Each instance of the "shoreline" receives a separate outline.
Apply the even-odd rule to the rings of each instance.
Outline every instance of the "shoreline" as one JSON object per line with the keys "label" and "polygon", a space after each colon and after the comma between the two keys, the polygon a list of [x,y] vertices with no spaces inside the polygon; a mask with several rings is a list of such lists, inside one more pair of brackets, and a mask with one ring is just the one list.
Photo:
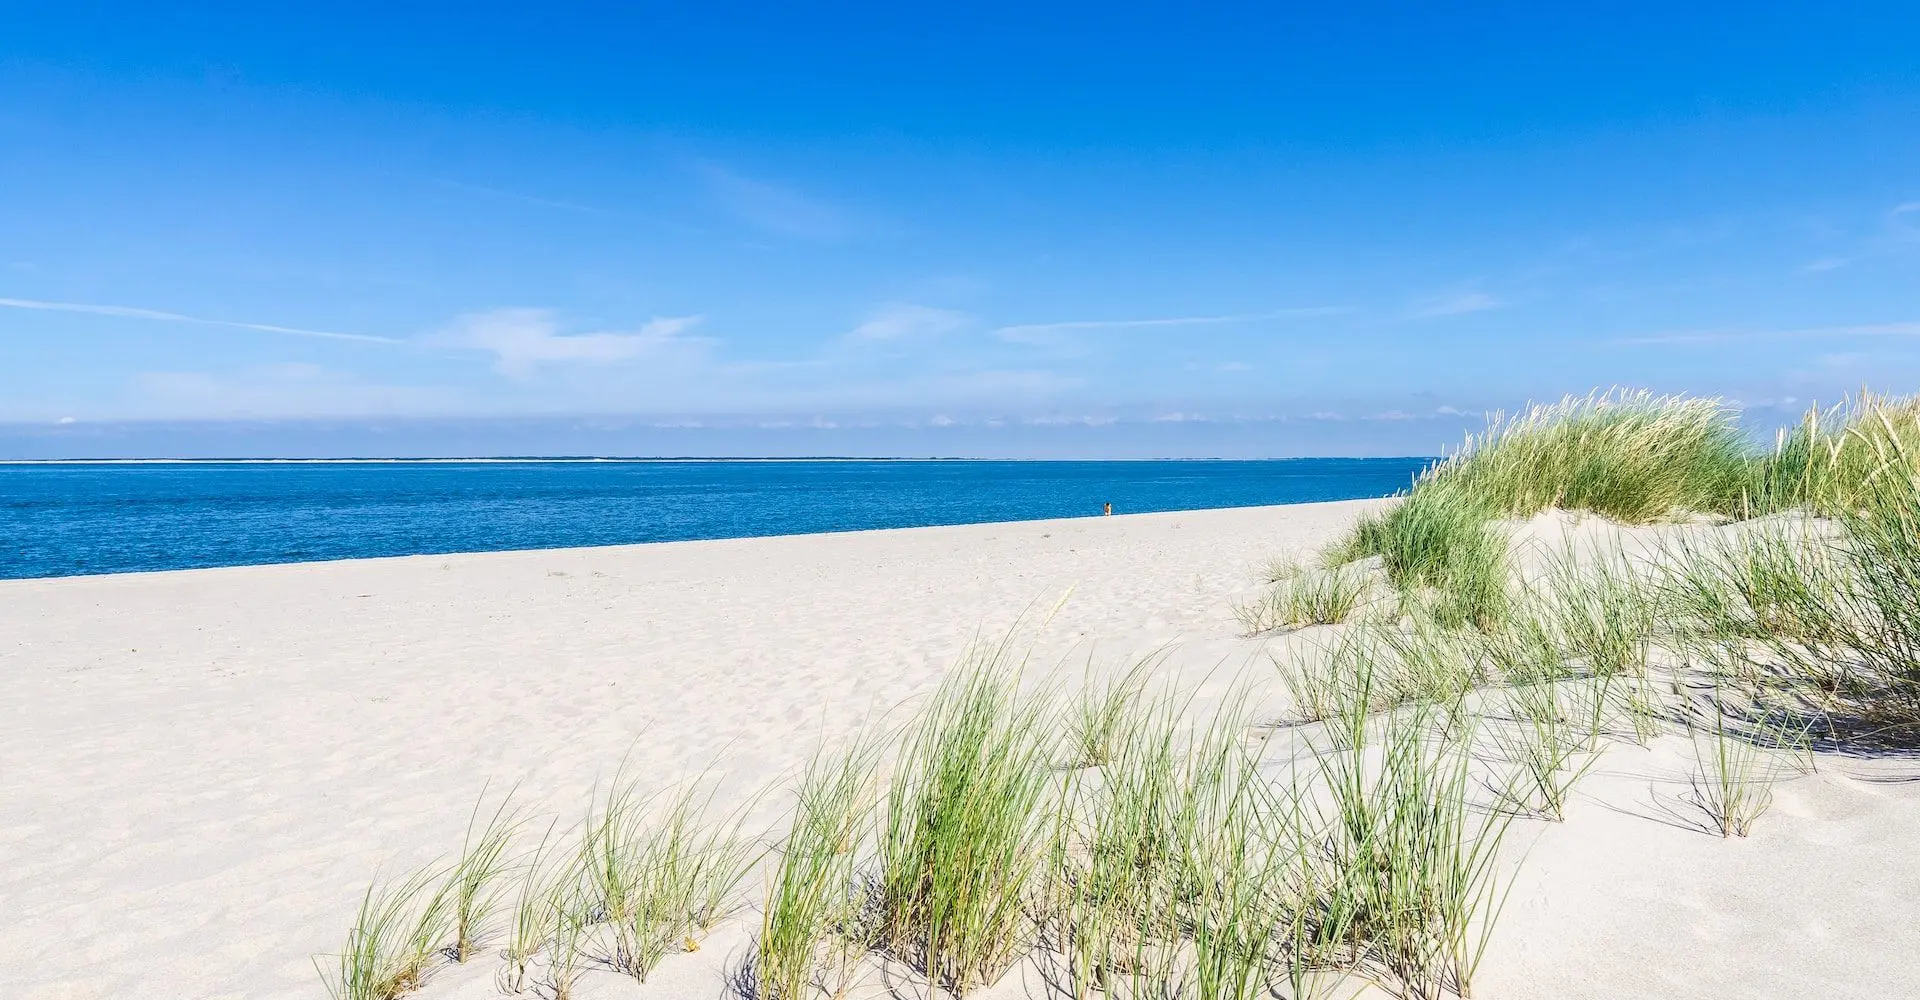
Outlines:
{"label": "shoreline", "polygon": [[1171,511],[1148,511],[1110,515],[1090,514],[1066,517],[1000,521],[976,521],[894,527],[868,528],[633,542],[608,545],[588,545],[425,552],[377,556],[349,556],[340,558],[241,563],[223,565],[30,577],[0,577],[0,588],[6,585],[89,579],[158,576],[280,567],[325,566],[347,563],[370,563],[601,550],[611,550],[781,539],[828,538],[868,534],[1004,526],[1068,524],[1079,522],[1161,517],[1220,511],[1277,511],[1332,504],[1374,504],[1393,499],[1382,497],[1241,506],[1185,508]]}
{"label": "shoreline", "polygon": [[777,457],[731,456],[544,456],[256,458],[117,458],[95,459],[0,459],[0,466],[131,465],[290,465],[497,464],[756,464],[781,463],[991,463],[995,464],[1188,463],[1268,463],[1330,461],[1438,461],[1440,456],[1408,455],[1352,456],[1299,456],[1255,458],[1183,457],[1055,459],[1030,459],[954,456],[830,456]]}

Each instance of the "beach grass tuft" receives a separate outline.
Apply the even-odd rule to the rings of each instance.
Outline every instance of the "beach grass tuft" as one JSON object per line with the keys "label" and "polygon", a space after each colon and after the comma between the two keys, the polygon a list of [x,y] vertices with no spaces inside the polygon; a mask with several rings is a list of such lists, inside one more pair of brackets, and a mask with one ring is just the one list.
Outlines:
{"label": "beach grass tuft", "polygon": [[1787,759],[1805,753],[1806,728],[1783,718],[1750,711],[1735,703],[1722,685],[1715,684],[1710,702],[1702,709],[1708,718],[1692,729],[1697,765],[1693,783],[1697,802],[1706,813],[1713,828],[1724,837],[1746,837],[1772,803],[1772,788]]}
{"label": "beach grass tuft", "polygon": [[1546,558],[1544,606],[1555,641],[1569,658],[1587,673],[1605,677],[1645,674],[1657,628],[1654,591],[1644,575],[1637,571],[1617,545],[1593,546],[1583,551],[1573,545]]}
{"label": "beach grass tuft", "polygon": [[1888,475],[1903,479],[1920,472],[1920,397],[1899,397],[1864,393],[1835,407],[1812,407],[1797,425],[1778,434],[1773,450],[1756,464],[1753,486],[1756,507],[1764,511],[1803,509],[1829,516],[1860,508]]}
{"label": "beach grass tuft", "polygon": [[741,835],[744,807],[725,820],[710,816],[715,790],[704,781],[689,782],[674,795],[644,797],[618,773],[597,813],[588,815],[581,855],[591,915],[611,928],[613,944],[607,963],[642,982],[664,956],[685,947],[718,918],[759,853],[752,839]]}
{"label": "beach grass tuft", "polygon": [[316,961],[329,994],[336,1000],[392,1000],[421,987],[452,923],[444,869],[434,866],[418,871],[398,883],[374,884],[367,889],[341,952],[331,968]]}
{"label": "beach grass tuft", "polygon": [[1140,659],[1118,676],[1095,682],[1089,677],[1072,701],[1067,720],[1067,766],[1075,768],[1096,767],[1109,762],[1155,668],[1164,661],[1164,653],[1156,652]]}
{"label": "beach grass tuft", "polygon": [[1319,570],[1305,571],[1273,583],[1259,599],[1233,607],[1234,614],[1248,635],[1277,630],[1350,622],[1366,610],[1374,589],[1374,580],[1362,567],[1350,564]]}
{"label": "beach grass tuft", "polygon": [[1596,761],[1590,716],[1583,720],[1580,712],[1567,705],[1566,691],[1578,689],[1578,682],[1567,683],[1550,676],[1525,680],[1507,689],[1505,700],[1510,726],[1494,730],[1494,741],[1517,771],[1506,792],[1507,800],[1518,809],[1555,822],[1564,820],[1567,800],[1577,782]]}
{"label": "beach grass tuft", "polygon": [[918,963],[928,979],[959,995],[997,978],[1024,948],[1032,929],[1025,904],[1044,852],[1058,741],[1048,700],[1019,693],[1019,670],[1003,646],[977,648],[937,692],[902,745],[886,800],[880,842],[879,899],[882,943],[897,956]]}
{"label": "beach grass tuft", "polygon": [[1276,584],[1298,575],[1306,570],[1299,557],[1289,553],[1268,557],[1260,566],[1256,574],[1262,583]]}
{"label": "beach grass tuft", "polygon": [[1845,531],[1845,553],[1851,572],[1837,595],[1838,608],[1828,618],[1844,627],[1844,645],[1853,651],[1861,677],[1856,687],[1866,694],[1864,712],[1874,723],[1908,741],[1920,732],[1920,415],[1914,415],[1912,434],[1886,430],[1876,449],[1881,461],[1854,496],[1855,503],[1839,517]]}
{"label": "beach grass tuft", "polygon": [[1262,752],[1242,739],[1247,723],[1243,697],[1231,696],[1213,716],[1187,754],[1175,827],[1179,849],[1176,889],[1183,898],[1191,957],[1189,969],[1182,977],[1199,1000],[1251,1000],[1267,994],[1273,973],[1275,943],[1290,912],[1281,877],[1292,851],[1301,847],[1283,826],[1291,814],[1279,802],[1288,792],[1274,787],[1261,773]]}
{"label": "beach grass tuft", "polygon": [[546,947],[548,958],[545,971],[546,1000],[571,1000],[588,967],[588,951],[591,941],[593,914],[579,884],[571,881],[559,881],[554,884],[546,896],[550,934]]}
{"label": "beach grass tuft", "polygon": [[1053,947],[1065,956],[1069,983],[1076,998],[1114,989],[1122,982],[1143,983],[1167,975],[1177,936],[1172,894],[1181,780],[1180,725],[1184,701],[1166,693],[1134,703],[1117,738],[1114,756],[1096,775],[1075,776],[1068,788],[1066,822],[1053,828],[1046,898],[1054,922]]}
{"label": "beach grass tuft", "polygon": [[1467,495],[1494,516],[1526,518],[1551,508],[1589,511],[1624,523],[1641,524],[1667,519],[1677,513],[1743,513],[1752,476],[1749,443],[1737,424],[1735,411],[1721,400],[1615,389],[1530,407],[1516,415],[1493,414],[1485,431],[1470,437],[1456,454],[1427,473],[1413,491],[1443,489]]}
{"label": "beach grass tuft", "polygon": [[555,864],[552,850],[554,826],[550,823],[539,842],[518,868],[519,883],[514,904],[509,914],[506,941],[502,949],[504,964],[496,981],[502,992],[514,994],[524,992],[529,986],[529,969],[534,959],[546,948],[555,928],[556,896],[578,884],[579,873],[570,858]]}
{"label": "beach grass tuft", "polygon": [[1437,616],[1452,626],[1494,627],[1509,611],[1507,575],[1507,537],[1478,499],[1458,489],[1416,486],[1412,494],[1384,513],[1364,515],[1350,535],[1327,554],[1327,561],[1340,564],[1379,555],[1387,576],[1409,601],[1423,603]]}
{"label": "beach grass tuft", "polygon": [[521,821],[511,792],[500,802],[484,826],[476,828],[485,790],[470,816],[460,856],[449,875],[454,940],[449,955],[455,962],[464,963],[475,954],[505,891],[503,880],[511,868],[508,850]]}
{"label": "beach grass tuft", "polygon": [[1329,873],[1322,881],[1326,895],[1317,909],[1341,937],[1319,942],[1329,950],[1343,949],[1356,960],[1377,965],[1403,995],[1422,998],[1468,994],[1492,924],[1506,896],[1494,864],[1511,817],[1476,807],[1471,797],[1470,748],[1476,723],[1457,706],[1420,702],[1372,719],[1356,716],[1342,721],[1342,737],[1318,754],[1320,777],[1328,792],[1318,808]]}
{"label": "beach grass tuft", "polygon": [[856,943],[845,934],[861,902],[852,888],[858,851],[868,836],[877,784],[878,745],[860,740],[837,754],[817,753],[802,778],[792,823],[767,889],[753,964],[761,1000],[790,1000],[803,996],[824,968],[829,937],[840,936],[842,960]]}

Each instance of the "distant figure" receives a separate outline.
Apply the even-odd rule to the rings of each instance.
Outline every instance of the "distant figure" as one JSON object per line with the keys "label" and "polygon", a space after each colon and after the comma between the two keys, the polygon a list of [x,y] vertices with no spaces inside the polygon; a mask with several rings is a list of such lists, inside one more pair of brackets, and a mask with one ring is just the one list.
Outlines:
{"label": "distant figure", "polygon": [[1104,516],[1112,516],[1112,505],[1110,501],[1104,504]]}

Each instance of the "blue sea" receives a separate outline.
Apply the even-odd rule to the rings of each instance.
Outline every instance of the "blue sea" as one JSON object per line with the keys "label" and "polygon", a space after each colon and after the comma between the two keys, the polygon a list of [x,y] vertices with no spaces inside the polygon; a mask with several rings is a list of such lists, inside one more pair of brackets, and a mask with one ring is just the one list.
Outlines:
{"label": "blue sea", "polygon": [[28,578],[387,556],[621,544],[1100,515],[1105,502],[1119,514],[1378,497],[1404,489],[1429,458],[1244,461],[1023,462],[929,461],[571,461],[0,465],[0,578]]}

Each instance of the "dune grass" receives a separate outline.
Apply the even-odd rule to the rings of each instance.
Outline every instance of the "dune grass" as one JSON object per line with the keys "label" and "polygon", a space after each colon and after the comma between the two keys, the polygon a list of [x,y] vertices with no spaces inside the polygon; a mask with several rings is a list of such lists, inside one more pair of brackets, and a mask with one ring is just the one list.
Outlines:
{"label": "dune grass", "polygon": [[[1416,605],[1398,627],[1380,631],[1382,650],[1391,666],[1392,689],[1395,703],[1415,700],[1450,705],[1490,678],[1489,634],[1477,628],[1455,628],[1448,617]],[[1505,630],[1505,622],[1493,627]]]}
{"label": "dune grass", "polygon": [[546,947],[554,928],[555,894],[578,883],[578,872],[568,859],[556,864],[552,849],[554,828],[551,822],[536,846],[518,867],[519,885],[508,918],[506,941],[502,949],[503,966],[496,980],[502,992],[517,994],[529,987],[529,969],[533,961]]}
{"label": "dune grass", "polygon": [[1592,547],[1583,552],[1571,546],[1546,558],[1543,606],[1555,641],[1573,663],[1590,674],[1607,677],[1644,675],[1657,631],[1656,593],[1645,572],[1636,570],[1616,545]]}
{"label": "dune grass", "polygon": [[1807,526],[1778,523],[1753,526],[1730,538],[1717,538],[1704,543],[1681,541],[1671,546],[1663,561],[1661,583],[1674,644],[1681,645],[1690,636],[1717,642],[1750,640],[1766,643],[1824,643],[1842,637],[1835,598],[1846,584],[1841,544],[1809,534]]}
{"label": "dune grass", "polygon": [[[1920,480],[1920,399],[1866,395],[1833,410],[1812,409],[1800,426],[1782,434],[1771,452],[1753,447],[1741,432],[1734,412],[1718,400],[1612,391],[1530,408],[1515,417],[1497,415],[1451,457],[1427,469],[1402,500],[1388,510],[1366,516],[1325,555],[1332,565],[1379,554],[1393,583],[1409,601],[1424,598],[1448,623],[1492,630],[1513,611],[1500,520],[1529,517],[1551,508],[1589,511],[1629,525],[1706,514],[1738,519],[1791,510],[1840,519],[1860,545],[1901,548],[1904,512]],[[1754,589],[1747,607],[1761,616],[1785,609],[1819,610],[1819,602],[1791,592],[1808,568],[1783,560],[1785,548],[1755,546],[1735,554],[1755,560],[1742,570]],[[1778,630],[1795,622],[1751,621],[1751,630]],[[1644,618],[1623,606],[1620,622]],[[1789,590],[1775,596],[1768,586]]]}
{"label": "dune grass", "polygon": [[1753,486],[1758,507],[1768,510],[1802,508],[1829,515],[1857,509],[1886,477],[1909,478],[1920,471],[1920,397],[1895,397],[1867,393],[1829,409],[1811,408],[1800,423],[1778,435],[1774,449],[1758,463]]}
{"label": "dune grass", "polygon": [[[1365,517],[1324,556],[1330,564],[1379,555],[1406,611],[1424,612],[1446,630],[1475,629],[1488,636],[1485,652],[1493,661],[1536,658],[1545,648],[1523,625],[1528,616],[1546,614],[1555,653],[1586,674],[1626,677],[1615,692],[1633,718],[1637,739],[1652,738],[1664,713],[1645,676],[1653,649],[1733,665],[1751,682],[1812,684],[1836,708],[1903,740],[1920,730],[1920,552],[1920,399],[1864,395],[1838,408],[1813,411],[1769,450],[1752,446],[1739,430],[1735,412],[1717,400],[1614,391],[1532,407],[1515,417],[1496,416],[1452,457],[1426,470],[1397,505]],[[1726,538],[1663,554],[1653,572],[1630,566],[1615,553],[1569,553],[1550,560],[1546,587],[1512,586],[1503,523],[1550,508],[1589,511],[1622,523],[1783,515]],[[1251,627],[1297,617],[1256,605],[1240,612]]]}
{"label": "dune grass", "polygon": [[1701,709],[1707,718],[1692,728],[1697,765],[1693,781],[1696,800],[1708,817],[1712,827],[1724,837],[1746,837],[1771,804],[1773,786],[1789,757],[1805,754],[1806,725],[1737,704],[1722,685],[1716,684],[1711,700]]}
{"label": "dune grass", "polygon": [[1273,969],[1272,948],[1288,914],[1287,900],[1278,890],[1289,850],[1299,847],[1282,826],[1290,814],[1277,801],[1286,793],[1265,780],[1260,771],[1261,753],[1242,739],[1248,723],[1244,697],[1230,696],[1198,736],[1182,764],[1179,806],[1173,817],[1178,852],[1176,894],[1184,896],[1186,929],[1192,956],[1180,979],[1196,1000],[1248,1000],[1267,995]]}
{"label": "dune grass", "polygon": [[1531,407],[1515,416],[1495,414],[1484,432],[1470,437],[1456,455],[1428,472],[1414,489],[1458,491],[1499,517],[1530,517],[1550,508],[1589,511],[1624,523],[1651,523],[1680,512],[1736,515],[1744,512],[1752,477],[1751,447],[1737,425],[1734,412],[1721,400],[1615,390]]}
{"label": "dune grass", "polygon": [[[1854,423],[1818,432],[1831,437],[1828,461],[1836,471],[1815,473],[1793,496],[1810,501],[1800,517],[1756,524],[1732,538],[1701,544],[1677,544],[1665,555],[1661,593],[1666,643],[1707,662],[1716,673],[1739,671],[1756,683],[1763,672],[1770,683],[1797,685],[1834,713],[1870,730],[1872,739],[1911,743],[1920,732],[1920,443],[1920,420],[1911,401],[1881,402],[1854,412]],[[1832,519],[1824,524],[1805,519],[1824,505]],[[1908,424],[1896,424],[1894,414],[1907,414]]]}
{"label": "dune grass", "polygon": [[[1738,426],[1737,412],[1719,399],[1612,390],[1530,407],[1516,415],[1495,414],[1450,457],[1422,472],[1404,503],[1444,509],[1463,504],[1493,518],[1527,518],[1551,508],[1588,511],[1622,523],[1648,524],[1679,516],[1713,514],[1737,519],[1794,508],[1832,516],[1861,506],[1891,464],[1903,479],[1920,473],[1920,398],[1866,394],[1832,409],[1811,408],[1799,425],[1780,434],[1771,450],[1756,448]],[[1362,527],[1340,552],[1348,556],[1393,550],[1393,545],[1360,544],[1357,537],[1380,528]]]}
{"label": "dune grass", "polygon": [[[1378,636],[1344,655],[1358,672],[1337,700],[1332,752],[1293,762],[1292,775],[1267,773],[1246,686],[1234,687],[1199,725],[1190,725],[1193,691],[1143,691],[1144,672],[1121,676],[1110,689],[1128,692],[1103,714],[1108,752],[1102,764],[1062,770],[1062,729],[1053,699],[1019,694],[1017,669],[999,649],[978,652],[950,677],[895,747],[874,738],[814,760],[803,777],[792,824],[772,869],[749,968],[756,996],[786,1000],[837,990],[869,948],[907,963],[956,996],[990,983],[1038,944],[1060,958],[1075,996],[1190,997],[1206,1000],[1255,1000],[1283,985],[1296,998],[1359,975],[1383,978],[1408,997],[1468,986],[1499,898],[1491,866],[1504,820],[1470,804],[1465,766],[1475,724],[1458,710],[1463,687],[1405,682],[1407,651]],[[571,998],[596,967],[643,978],[725,895],[747,862],[736,818],[713,818],[711,786],[699,781],[651,794],[619,772],[589,810],[577,851],[555,850],[551,827],[527,859],[509,866],[519,883],[506,919],[501,990]],[[458,880],[437,869],[369,894],[343,966],[360,986],[335,996],[389,1000],[416,987],[451,930]],[[477,812],[466,855],[504,823],[482,824]],[[891,748],[894,768],[883,784],[878,765]]]}
{"label": "dune grass", "polygon": [[1327,562],[1338,565],[1375,555],[1380,556],[1388,577],[1407,599],[1423,601],[1439,618],[1453,626],[1494,627],[1509,610],[1506,536],[1477,497],[1457,489],[1425,487],[1425,478],[1407,498],[1383,513],[1363,515],[1350,535],[1327,553]]}
{"label": "dune grass", "polygon": [[336,1000],[391,1000],[420,988],[451,926],[451,910],[444,869],[430,866],[396,883],[374,884],[367,889],[343,947],[331,968],[315,959],[328,992]]}
{"label": "dune grass", "polygon": [[1272,658],[1293,705],[1292,722],[1311,722],[1378,713],[1412,701],[1452,702],[1484,680],[1494,659],[1489,652],[1490,639],[1479,631],[1451,629],[1423,609],[1417,609],[1400,624],[1354,627],[1322,643],[1278,653]]}
{"label": "dune grass", "polygon": [[588,812],[580,853],[580,867],[592,917],[613,925],[616,944],[609,964],[642,980],[655,954],[664,954],[667,946],[658,933],[650,933],[647,891],[648,847],[641,815],[650,803],[641,799],[638,790],[618,773],[597,814]]}
{"label": "dune grass", "polygon": [[1073,996],[1186,997],[1244,1000],[1274,995],[1312,998],[1356,975],[1379,978],[1401,995],[1427,997],[1470,985],[1504,889],[1492,866],[1507,820],[1474,805],[1467,768],[1474,724],[1449,706],[1416,701],[1384,714],[1372,713],[1372,673],[1363,659],[1343,716],[1329,721],[1328,743],[1294,763],[1290,776],[1265,774],[1259,746],[1247,744],[1245,702],[1231,695],[1196,731],[1182,727],[1185,710],[1172,698],[1143,707],[1122,753],[1075,799],[1076,824],[1056,849],[1057,948],[1065,958]]}
{"label": "dune grass", "polygon": [[1303,571],[1273,583],[1261,597],[1250,602],[1234,606],[1233,613],[1248,635],[1277,630],[1349,622],[1365,610],[1374,591],[1374,580],[1359,568],[1349,565],[1319,570]]}
{"label": "dune grass", "polygon": [[1413,696],[1414,686],[1401,674],[1399,659],[1393,649],[1396,638],[1386,630],[1354,629],[1341,634],[1328,642],[1273,658],[1293,706],[1292,722],[1309,722],[1361,718],[1390,709]]}
{"label": "dune grass", "polygon": [[994,980],[1023,949],[1033,929],[1024,904],[1043,856],[1058,740],[1051,707],[1044,699],[1018,693],[1019,672],[1002,647],[977,650],[937,693],[902,746],[884,808],[879,878],[882,939],[893,954],[918,963],[930,981],[941,984],[957,995]]}
{"label": "dune grass", "polygon": [[1551,675],[1522,681],[1507,689],[1505,700],[1511,726],[1494,730],[1494,742],[1517,769],[1513,781],[1505,791],[1509,803],[1523,811],[1556,822],[1564,820],[1566,802],[1573,789],[1597,759],[1597,730],[1604,689],[1596,693],[1588,688],[1589,700],[1585,704],[1569,705],[1568,693],[1582,691],[1582,682],[1563,682]]}
{"label": "dune grass", "polygon": [[1298,575],[1307,569],[1296,555],[1288,553],[1268,557],[1260,566],[1256,575],[1262,583],[1276,584]]}
{"label": "dune grass", "polygon": [[1476,808],[1471,800],[1470,749],[1475,722],[1455,707],[1418,703],[1371,719],[1357,714],[1343,721],[1341,737],[1319,755],[1320,778],[1328,790],[1321,819],[1329,877],[1323,882],[1327,896],[1318,908],[1342,937],[1324,944],[1345,946],[1357,960],[1377,965],[1403,995],[1422,998],[1468,994],[1491,927],[1506,894],[1493,866],[1510,817]]}
{"label": "dune grass", "polygon": [[550,933],[546,948],[545,989],[547,1000],[572,1000],[578,985],[587,970],[587,955],[593,922],[588,899],[584,898],[579,883],[565,881],[554,884],[546,900],[550,916],[548,922]]}
{"label": "dune grass", "polygon": [[1187,996],[1241,1000],[1263,994],[1272,974],[1274,936],[1287,915],[1276,889],[1284,854],[1276,830],[1275,791],[1259,772],[1259,751],[1243,740],[1250,720],[1242,690],[1237,689],[1203,725],[1188,729],[1186,698],[1168,693],[1138,704],[1115,759],[1095,777],[1077,781],[1053,849],[1046,897],[1053,920],[1053,946],[1064,958],[1072,995]]}
{"label": "dune grass", "polygon": [[610,927],[614,946],[607,963],[642,982],[667,953],[698,947],[693,935],[707,929],[721,915],[732,892],[758,857],[754,842],[740,833],[743,808],[726,820],[709,817],[715,792],[702,781],[691,782],[666,799],[642,796],[632,782],[617,774],[597,815],[589,814],[580,855],[593,916]]}
{"label": "dune grass", "polygon": [[1569,673],[1566,653],[1554,624],[1551,596],[1537,589],[1525,589],[1520,592],[1510,616],[1495,629],[1478,635],[1478,647],[1486,662],[1488,678],[1511,684],[1563,676]]}
{"label": "dune grass", "polygon": [[[856,743],[837,754],[818,753],[810,763],[800,785],[793,821],[770,879],[763,907],[754,968],[761,1000],[792,1000],[803,996],[823,969],[826,945],[831,935],[842,934],[860,904],[852,889],[857,852],[868,835],[877,780],[878,747],[869,741]],[[843,955],[852,942],[843,944]]]}
{"label": "dune grass", "polygon": [[1879,724],[1900,730],[1908,738],[1920,729],[1920,443],[1908,444],[1906,437],[1890,437],[1883,462],[1854,496],[1855,506],[1842,513],[1847,559],[1852,571],[1838,594],[1835,611],[1827,617],[1845,628],[1844,644],[1854,651],[1861,673],[1865,713]]}
{"label": "dune grass", "polygon": [[454,938],[449,955],[456,963],[465,963],[476,953],[489,921],[497,910],[505,890],[503,880],[512,865],[508,850],[521,821],[513,803],[513,795],[510,791],[498,805],[483,827],[475,827],[480,819],[481,802],[477,801],[468,823],[459,858],[448,877]]}
{"label": "dune grass", "polygon": [[1507,581],[1507,542],[1498,520],[1530,517],[1550,508],[1585,510],[1627,523],[1647,523],[1685,512],[1733,515],[1750,512],[1755,461],[1731,411],[1718,400],[1612,391],[1532,407],[1516,416],[1493,415],[1485,432],[1471,436],[1453,456],[1425,470],[1403,500],[1383,513],[1366,516],[1326,556],[1332,564],[1379,554],[1393,583],[1410,598],[1426,590],[1435,612],[1452,625],[1494,630],[1512,610]]}
{"label": "dune grass", "polygon": [[1046,898],[1053,923],[1054,948],[1064,955],[1075,998],[1118,988],[1123,981],[1134,983],[1164,977],[1178,934],[1173,905],[1182,760],[1180,750],[1181,701],[1163,695],[1133,703],[1117,736],[1114,755],[1098,775],[1076,779],[1069,787],[1067,822],[1053,829]]}
{"label": "dune grass", "polygon": [[1155,668],[1164,662],[1164,652],[1156,652],[1140,659],[1119,675],[1100,682],[1086,681],[1072,702],[1067,725],[1067,767],[1079,768],[1102,766],[1111,760],[1132,714]]}
{"label": "dune grass", "polygon": [[1339,715],[1354,698],[1373,699],[1372,691],[1361,691],[1354,681],[1356,674],[1344,668],[1351,658],[1363,655],[1356,645],[1370,640],[1363,632],[1340,634],[1332,640],[1307,647],[1286,650],[1284,655],[1274,654],[1272,660],[1292,705],[1291,721],[1305,723],[1321,721]]}

